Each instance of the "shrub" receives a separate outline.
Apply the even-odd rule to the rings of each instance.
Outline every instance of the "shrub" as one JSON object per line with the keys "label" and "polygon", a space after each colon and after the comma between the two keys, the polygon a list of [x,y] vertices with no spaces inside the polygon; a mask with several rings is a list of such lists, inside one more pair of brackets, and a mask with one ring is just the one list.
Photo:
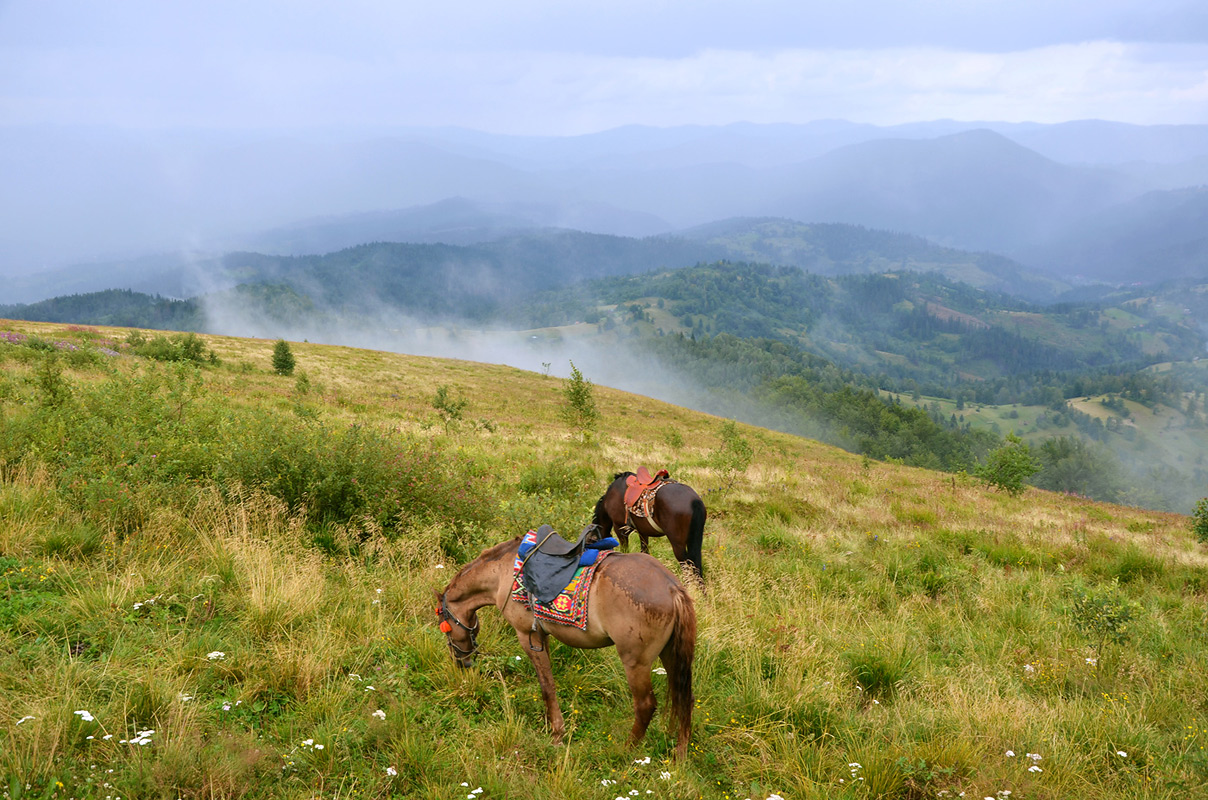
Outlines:
{"label": "shrub", "polygon": [[734,420],[727,420],[722,424],[720,432],[721,444],[708,456],[708,464],[721,475],[723,487],[730,488],[739,473],[744,473],[752,461],[754,452],[748,440],[742,436]]}
{"label": "shrub", "polygon": [[1080,632],[1087,637],[1096,654],[1096,667],[1101,660],[1106,644],[1123,644],[1131,638],[1133,622],[1140,610],[1140,606],[1126,598],[1120,590],[1117,580],[1109,584],[1090,588],[1080,587],[1076,589],[1071,613]]}
{"label": "shrub", "polygon": [[1024,491],[1026,479],[1038,471],[1040,467],[1031,454],[1029,446],[1013,433],[1007,435],[1005,443],[1001,446],[988,454],[986,462],[976,468],[975,475],[984,482],[1014,497]]}
{"label": "shrub", "polygon": [[443,422],[445,433],[448,434],[451,424],[459,422],[463,419],[464,411],[469,402],[467,398],[461,397],[456,398],[451,396],[447,386],[443,385],[437,389],[432,405],[439,413]]}
{"label": "shrub", "polygon": [[1199,499],[1196,504],[1191,519],[1191,529],[1200,543],[1208,543],[1208,497]]}

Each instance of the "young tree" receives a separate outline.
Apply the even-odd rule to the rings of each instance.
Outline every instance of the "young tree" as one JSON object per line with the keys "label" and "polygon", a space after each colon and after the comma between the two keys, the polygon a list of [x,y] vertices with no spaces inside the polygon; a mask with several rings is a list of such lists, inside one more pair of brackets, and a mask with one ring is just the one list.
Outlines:
{"label": "young tree", "polygon": [[272,355],[272,365],[274,372],[279,375],[286,376],[292,375],[296,364],[295,358],[289,344],[284,339],[280,339],[275,342]]}
{"label": "young tree", "polygon": [[443,421],[446,435],[448,434],[450,425],[462,419],[464,410],[468,403],[468,398],[451,398],[448,386],[442,385],[438,389],[432,403],[433,407],[439,412]]}
{"label": "young tree", "polygon": [[974,475],[988,484],[1015,497],[1024,491],[1026,479],[1039,470],[1040,466],[1032,456],[1029,445],[1014,433],[1009,433],[1003,445],[988,454],[986,462],[976,468]]}
{"label": "young tree", "polygon": [[563,382],[564,405],[561,410],[562,419],[573,429],[579,432],[582,441],[588,440],[594,431],[599,418],[599,413],[594,400],[592,383],[584,378],[572,360],[570,378]]}
{"label": "young tree", "polygon": [[1201,498],[1195,505],[1191,520],[1191,528],[1198,541],[1202,543],[1208,543],[1208,498]]}
{"label": "young tree", "polygon": [[742,436],[734,420],[728,420],[723,423],[719,434],[722,444],[708,456],[709,464],[720,473],[724,489],[729,489],[738,475],[745,472],[753,459],[754,451],[748,440]]}

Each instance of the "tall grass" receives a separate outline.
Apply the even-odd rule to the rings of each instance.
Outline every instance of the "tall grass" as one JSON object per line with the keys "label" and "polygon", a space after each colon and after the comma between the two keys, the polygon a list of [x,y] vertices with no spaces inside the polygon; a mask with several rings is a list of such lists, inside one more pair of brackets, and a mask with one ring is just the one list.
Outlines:
{"label": "tall grass", "polygon": [[[294,353],[313,381],[308,415],[297,415],[294,383],[272,376],[266,343],[208,337],[220,366],[155,365],[115,356],[60,364],[65,394],[49,403],[37,371],[48,350],[0,343],[0,786],[12,797],[467,797],[596,798],[839,798],[1011,797],[1187,798],[1208,792],[1208,739],[1205,553],[1182,518],[1030,491],[1018,500],[990,494],[970,481],[859,459],[814,443],[750,429],[753,463],[725,490],[708,460],[720,444],[714,419],[597,387],[601,419],[597,440],[581,445],[559,419],[557,383],[511,370],[297,344]],[[474,671],[455,671],[432,615],[432,592],[481,547],[548,521],[573,534],[614,472],[674,457],[673,475],[698,487],[708,503],[708,594],[695,593],[699,620],[693,741],[688,759],[676,764],[665,712],[636,749],[625,742],[633,711],[616,653],[553,647],[553,662],[570,743],[556,748],[545,729],[536,677],[514,633],[490,609],[482,611],[481,657]],[[445,431],[429,407],[434,386],[458,384],[492,426]],[[1124,636],[1102,636],[1079,597],[1104,597],[1128,613]],[[69,334],[32,323],[26,330],[52,342]],[[653,554],[674,566],[667,543],[654,539]]]}

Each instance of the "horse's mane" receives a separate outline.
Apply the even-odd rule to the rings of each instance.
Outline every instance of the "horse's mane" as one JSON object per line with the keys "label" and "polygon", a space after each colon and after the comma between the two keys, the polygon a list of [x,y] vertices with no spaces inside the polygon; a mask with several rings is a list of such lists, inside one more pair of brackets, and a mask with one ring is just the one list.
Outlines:
{"label": "horse's mane", "polygon": [[613,481],[636,474],[630,471],[623,471],[615,474],[613,478]]}

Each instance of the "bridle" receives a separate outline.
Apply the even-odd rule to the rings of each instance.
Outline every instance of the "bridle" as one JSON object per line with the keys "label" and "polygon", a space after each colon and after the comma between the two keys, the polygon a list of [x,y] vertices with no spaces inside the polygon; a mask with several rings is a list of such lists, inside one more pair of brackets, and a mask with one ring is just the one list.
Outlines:
{"label": "bridle", "polygon": [[[440,628],[446,635],[447,644],[457,659],[466,659],[475,655],[478,649],[477,635],[480,628],[480,620],[476,619],[473,627],[468,626],[458,619],[448,607],[446,598],[442,594],[440,606],[436,607],[436,613],[440,622]],[[470,637],[471,647],[468,651],[461,648],[452,640],[451,633],[453,629],[451,623],[455,624],[467,632]]]}

